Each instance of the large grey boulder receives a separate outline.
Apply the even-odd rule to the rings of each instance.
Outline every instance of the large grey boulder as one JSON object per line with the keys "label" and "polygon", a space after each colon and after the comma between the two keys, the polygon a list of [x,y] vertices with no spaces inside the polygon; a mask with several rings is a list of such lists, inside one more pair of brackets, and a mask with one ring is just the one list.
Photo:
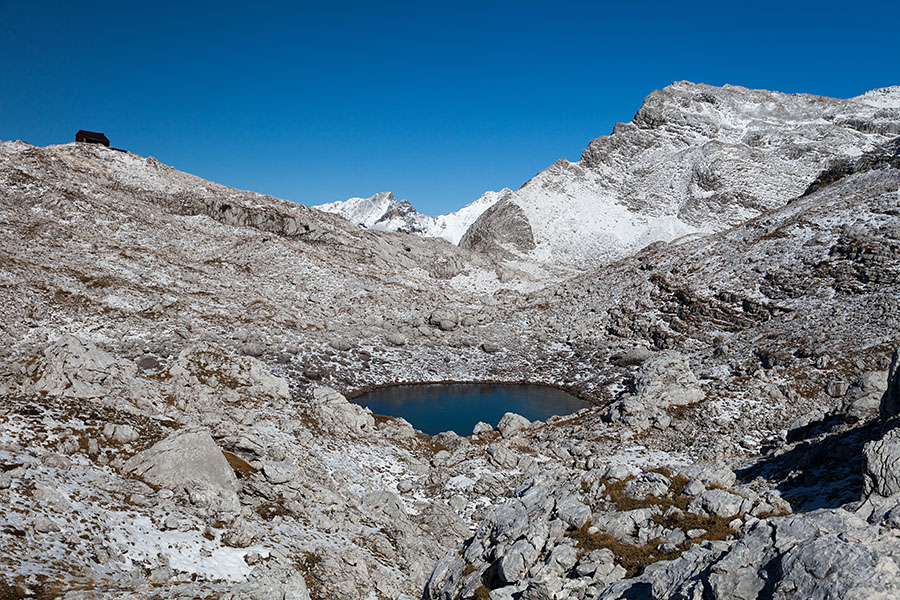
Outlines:
{"label": "large grey boulder", "polygon": [[863,452],[865,461],[863,485],[863,492],[866,497],[875,494],[886,497],[890,497],[900,494],[900,429],[894,429],[887,431],[881,439],[869,442],[865,446]]}
{"label": "large grey boulder", "polygon": [[274,485],[286,484],[298,478],[301,474],[300,470],[294,463],[287,461],[267,461],[262,466],[262,471],[267,481]]}
{"label": "large grey boulder", "polygon": [[199,428],[179,430],[150,448],[137,454],[124,463],[124,471],[142,479],[150,484],[169,489],[184,488],[195,482],[205,482],[231,491],[238,487],[235,475],[220,449],[206,430]]}
{"label": "large grey boulder", "polygon": [[132,426],[125,424],[121,424],[107,423],[103,429],[103,435],[120,443],[129,443],[138,439],[139,435],[137,431]]}
{"label": "large grey boulder", "polygon": [[689,512],[704,515],[712,515],[720,517],[730,517],[745,513],[752,507],[752,502],[736,494],[720,489],[711,489],[702,493],[696,498],[690,502],[687,508]]}
{"label": "large grey boulder", "polygon": [[556,511],[556,516],[565,523],[574,528],[580,528],[591,518],[591,512],[590,508],[581,502],[574,496],[569,496],[557,502]]}
{"label": "large grey boulder", "polygon": [[237,356],[225,348],[208,342],[203,342],[188,347],[181,351],[167,370],[167,384],[172,395],[179,401],[196,410],[210,410],[224,402],[237,402],[243,400],[255,401],[262,398],[285,399],[289,396],[289,387],[286,380],[271,373],[263,362],[250,356]]}
{"label": "large grey boulder", "polygon": [[530,542],[526,539],[520,539],[511,546],[502,557],[498,565],[498,574],[501,580],[505,583],[514,583],[523,577],[528,570],[536,561],[540,551]]}
{"label": "large grey boulder", "polygon": [[452,311],[445,309],[435,309],[429,317],[429,323],[438,327],[444,331],[450,331],[456,329],[458,325],[458,317]]}
{"label": "large grey boulder", "polygon": [[611,359],[617,366],[636,366],[641,364],[653,355],[652,351],[643,347],[636,347],[621,355],[614,355]]}
{"label": "large grey boulder", "polygon": [[631,391],[634,395],[652,398],[657,405],[685,405],[700,401],[706,396],[700,388],[698,380],[684,357],[678,352],[671,350],[665,350],[646,359],[637,370],[631,383]]}
{"label": "large grey boulder", "polygon": [[719,461],[711,461],[707,462],[688,465],[680,465],[675,468],[677,472],[691,479],[697,479],[706,484],[714,486],[731,487],[736,483],[737,479],[735,473],[726,463]]}
{"label": "large grey boulder", "polygon": [[847,419],[854,421],[863,420],[878,416],[882,399],[887,387],[887,378],[885,372],[867,372],[861,374],[856,381],[849,387],[842,400],[842,410]]}
{"label": "large grey boulder", "polygon": [[670,406],[680,406],[703,401],[705,395],[696,376],[691,370],[686,360],[680,353],[671,350],[667,350],[655,354],[646,359],[637,370],[629,386],[629,391],[610,407],[608,415],[613,422],[621,422],[638,431],[646,430],[652,425],[664,430],[672,422],[664,410]]}

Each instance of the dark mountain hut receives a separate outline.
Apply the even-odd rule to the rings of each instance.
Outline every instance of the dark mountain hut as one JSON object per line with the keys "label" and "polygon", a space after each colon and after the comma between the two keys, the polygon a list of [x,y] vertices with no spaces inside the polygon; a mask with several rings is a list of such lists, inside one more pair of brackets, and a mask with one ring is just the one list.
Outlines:
{"label": "dark mountain hut", "polygon": [[109,139],[102,133],[83,130],[79,130],[76,134],[75,141],[78,142],[102,144],[108,147],[110,143]]}

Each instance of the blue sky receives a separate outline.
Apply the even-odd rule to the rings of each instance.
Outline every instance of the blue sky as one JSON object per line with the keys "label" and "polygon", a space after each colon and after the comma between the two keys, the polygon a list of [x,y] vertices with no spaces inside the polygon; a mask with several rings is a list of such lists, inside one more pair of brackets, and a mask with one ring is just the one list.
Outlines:
{"label": "blue sky", "polygon": [[615,122],[630,120],[646,94],[679,79],[848,97],[874,87],[900,84],[900,55],[896,33],[900,3],[836,2],[533,2],[527,1],[338,3],[264,2],[0,1],[0,140],[21,139],[37,145],[70,142],[79,128],[105,131],[115,145],[218,182],[311,204],[391,190],[431,215],[453,210],[477,198],[484,190],[516,187],[562,156],[576,161],[591,138],[608,134]]}

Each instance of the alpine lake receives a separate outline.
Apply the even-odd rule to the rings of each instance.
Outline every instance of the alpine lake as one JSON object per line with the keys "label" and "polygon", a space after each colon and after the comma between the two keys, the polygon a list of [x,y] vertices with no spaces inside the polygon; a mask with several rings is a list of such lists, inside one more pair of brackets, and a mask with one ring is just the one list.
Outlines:
{"label": "alpine lake", "polygon": [[565,416],[592,405],[560,389],[546,386],[526,384],[437,383],[433,384],[405,384],[379,388],[356,397],[352,401],[368,408],[375,414],[404,418],[415,428],[429,435],[451,430],[462,436],[471,435],[476,424],[481,421],[495,426],[506,412],[516,413],[532,421],[539,420],[543,421],[554,415]]}

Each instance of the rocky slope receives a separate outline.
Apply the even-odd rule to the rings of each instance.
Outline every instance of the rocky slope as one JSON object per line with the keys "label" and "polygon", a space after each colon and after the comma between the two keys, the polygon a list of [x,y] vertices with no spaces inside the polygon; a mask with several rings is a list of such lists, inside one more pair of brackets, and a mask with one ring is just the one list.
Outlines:
{"label": "rocky slope", "polygon": [[[490,592],[492,598],[831,598],[892,598],[897,592],[898,533],[892,517],[900,499],[896,482],[897,353],[891,354],[900,341],[900,228],[900,142],[894,142],[823,172],[809,194],[721,234],[677,244],[661,244],[533,298],[534,306],[560,320],[553,327],[570,332],[572,349],[585,361],[592,361],[606,391],[615,391],[621,376],[607,365],[642,363],[601,414],[613,430],[594,430],[666,452],[657,469],[628,470],[595,445],[584,465],[562,473],[541,473],[519,487],[510,501],[490,513],[458,551],[446,554],[429,579],[428,596],[441,599]],[[735,471],[698,467],[694,460],[731,458]],[[649,350],[621,353],[619,341],[643,339]],[[671,349],[692,357],[688,367]],[[691,456],[688,469],[675,457]]]}
{"label": "rocky slope", "polygon": [[382,192],[367,198],[351,198],[346,200],[313,206],[312,208],[341,215],[358,226],[370,229],[410,233],[430,237],[440,237],[457,244],[471,224],[486,210],[495,203],[511,193],[507,188],[498,192],[487,192],[477,200],[454,212],[433,217],[418,212],[407,199],[397,200],[391,192]]}
{"label": "rocky slope", "polygon": [[[0,594],[10,597],[153,598],[556,598],[892,597],[898,584],[897,372],[895,350],[900,344],[900,144],[890,142],[812,174],[799,193],[751,220],[713,235],[657,244],[619,261],[577,272],[474,252],[437,239],[361,229],[338,216],[211,183],[131,154],[79,144],[39,148],[15,142],[0,144],[0,331]],[[374,384],[441,380],[538,382],[569,388],[597,405],[571,416],[533,423],[511,414],[468,435],[423,436],[402,420],[373,415],[345,398]]]}

